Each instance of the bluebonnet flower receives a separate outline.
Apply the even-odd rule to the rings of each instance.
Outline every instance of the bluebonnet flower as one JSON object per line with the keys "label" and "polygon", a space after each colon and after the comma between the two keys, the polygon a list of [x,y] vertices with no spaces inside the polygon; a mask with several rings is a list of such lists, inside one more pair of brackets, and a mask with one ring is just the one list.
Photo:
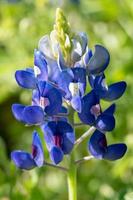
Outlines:
{"label": "bluebonnet flower", "polygon": [[99,95],[99,98],[107,101],[112,101],[116,100],[121,97],[124,93],[126,89],[126,82],[124,81],[117,82],[112,84],[108,86],[106,84],[105,79],[105,75],[103,74],[99,74],[101,75],[93,76],[95,75],[90,75],[89,77],[89,81],[92,88],[95,92],[98,97]]}
{"label": "bluebonnet flower", "polygon": [[43,166],[44,162],[44,156],[43,149],[40,138],[37,132],[35,131],[34,130],[33,135],[32,148],[32,152],[31,154],[27,152],[19,150],[15,151],[14,150],[11,154],[11,157],[17,167],[22,169],[29,170],[36,167],[40,167]]}
{"label": "bluebonnet flower", "polygon": [[90,48],[87,45],[86,50],[82,56],[82,57],[79,61],[75,63],[75,67],[80,66],[86,69],[86,71],[87,75],[91,75],[95,76],[100,74],[104,72],[104,71],[107,67],[109,63],[110,59],[110,57],[109,53],[107,49],[101,45],[97,45],[99,44],[95,45],[95,51],[94,54]]}
{"label": "bluebonnet flower", "polygon": [[101,73],[106,69],[108,65],[110,60],[110,56],[108,50],[104,47],[100,45],[95,45],[95,50],[94,55],[91,51],[91,50],[88,51],[85,58],[84,59],[85,65],[86,65],[88,76],[89,74],[96,75],[97,75]]}
{"label": "bluebonnet flower", "polygon": [[65,93],[65,95],[63,95],[66,101],[68,101],[71,105],[77,112],[81,112],[81,99],[83,96],[85,92],[86,86],[86,73],[85,69],[81,68],[72,68],[74,69],[69,69],[63,70],[60,74],[59,79],[58,77],[57,83],[60,89],[61,88]]}
{"label": "bluebonnet flower", "polygon": [[42,126],[42,129],[44,133],[44,137],[47,145],[47,147],[50,153],[51,160],[56,164],[57,164],[62,161],[64,154],[70,154],[73,148],[75,140],[75,136],[74,131],[71,125],[68,123],[64,121],[60,121],[54,122],[56,121],[51,121]]}
{"label": "bluebonnet flower", "polygon": [[100,100],[99,99],[96,95],[94,91],[92,90],[91,92],[85,95],[82,99],[82,109],[81,113],[78,113],[78,115],[80,119],[82,122],[91,126],[95,126],[98,130],[103,131],[101,132],[112,131],[114,129],[115,125],[115,119],[113,115],[115,111],[115,104],[113,104],[108,108],[104,111],[102,112],[100,104]]}
{"label": "bluebonnet flower", "polygon": [[89,81],[90,85],[95,92],[98,97],[99,95],[99,98],[108,101],[112,101],[117,99],[121,97],[125,91],[126,87],[126,85],[125,81],[121,81],[116,83],[110,84],[112,85],[107,86],[104,72],[108,65],[110,60],[110,56],[108,50],[102,46],[100,45],[96,45],[94,54],[92,54],[91,50],[88,51],[84,57],[84,59],[83,59],[87,70],[88,76]]}
{"label": "bluebonnet flower", "polygon": [[[57,114],[61,109],[62,99],[59,94],[60,94],[58,91],[54,93],[53,88],[50,89],[49,85],[47,83],[46,88],[44,86],[44,93],[42,93],[38,98],[38,91],[35,95],[35,91],[34,93],[33,91],[34,95],[32,98],[33,105],[29,106],[25,106],[20,104],[13,104],[12,107],[12,111],[16,119],[27,124],[32,125],[38,125],[44,123],[49,117]],[[42,84],[46,85],[45,84],[44,81]],[[46,91],[45,89],[49,88]]]}
{"label": "bluebonnet flower", "polygon": [[[115,108],[115,104],[110,105],[107,109],[103,111],[100,104],[102,99],[108,101],[114,101],[121,97],[125,91],[126,87],[126,83],[122,81],[106,86],[105,77],[104,73],[110,61],[110,56],[108,50],[104,47],[96,44],[94,53],[88,46],[88,39],[85,33],[81,32],[82,33],[73,34],[70,30],[69,24],[66,19],[61,10],[57,8],[56,21],[53,32],[52,30],[50,36],[46,35],[41,38],[39,42],[38,47],[34,52],[34,68],[28,68],[24,70],[16,70],[15,77],[18,84],[23,88],[32,90],[32,100],[31,105],[26,106],[21,104],[12,104],[12,110],[13,114],[16,119],[28,125],[39,125],[44,133],[44,137],[52,162],[57,165],[63,160],[64,155],[71,153],[75,144],[80,144],[75,142],[75,138],[74,127],[69,123],[70,117],[69,108],[77,112],[80,119],[83,123],[93,126],[97,129],[91,137],[89,143],[89,150],[93,156],[99,159],[115,160],[120,158],[126,153],[126,144],[119,144],[107,145],[105,134],[108,131],[112,131],[115,126],[115,120],[114,116]],[[26,169],[31,169],[34,167],[44,165],[44,160],[42,146],[38,135],[35,131],[33,134],[33,151],[31,154],[21,151],[12,151],[12,159],[19,168]],[[89,93],[85,94],[86,87],[87,83],[86,78],[88,78],[88,81],[92,89]],[[82,141],[80,138],[76,141]]]}
{"label": "bluebonnet flower", "polygon": [[[12,111],[16,119],[25,123],[30,124],[41,124],[46,120],[48,116],[52,116],[58,114],[58,112],[60,112],[62,105],[62,96],[61,92],[50,83],[46,81],[47,79],[47,74],[46,61],[43,59],[36,57],[36,52],[38,54],[37,50],[35,53],[35,63],[38,64],[38,70],[36,65],[35,72],[31,69],[21,70],[16,71],[15,77],[17,82],[21,87],[34,90],[33,91],[32,100],[32,105],[30,106],[26,106],[19,104],[13,104],[12,109]],[[39,71],[40,69],[40,73],[36,73]]]}
{"label": "bluebonnet flower", "polygon": [[93,155],[95,158],[100,159],[104,159],[112,161],[119,159],[123,157],[127,150],[127,148],[126,144],[122,143],[113,144],[111,145],[107,145],[107,142],[105,134],[101,133],[100,131],[96,130],[91,137],[88,144],[88,148],[92,156]]}

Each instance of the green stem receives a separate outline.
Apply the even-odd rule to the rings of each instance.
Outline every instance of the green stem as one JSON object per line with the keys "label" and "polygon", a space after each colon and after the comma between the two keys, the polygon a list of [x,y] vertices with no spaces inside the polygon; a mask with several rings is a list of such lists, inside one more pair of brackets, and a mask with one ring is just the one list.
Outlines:
{"label": "green stem", "polygon": [[[68,191],[68,198],[69,196],[68,200],[77,200],[77,167],[75,163],[75,152],[73,151],[70,156],[70,160],[68,173],[67,175]],[[74,111],[70,106],[69,108],[69,121],[73,127],[74,129]]]}
{"label": "green stem", "polygon": [[68,184],[68,192],[69,200],[77,200],[77,168],[74,162],[72,164],[71,162],[70,170],[69,168],[67,180]]}

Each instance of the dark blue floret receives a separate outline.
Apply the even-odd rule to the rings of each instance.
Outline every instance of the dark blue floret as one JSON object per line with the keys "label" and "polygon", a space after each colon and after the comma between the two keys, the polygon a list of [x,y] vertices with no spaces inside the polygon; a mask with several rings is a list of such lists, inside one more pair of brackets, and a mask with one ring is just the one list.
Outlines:
{"label": "dark blue floret", "polygon": [[116,105],[114,104],[113,104],[105,110],[104,111],[103,113],[107,115],[112,115],[110,116],[114,115],[116,109]]}
{"label": "dark blue floret", "polygon": [[120,82],[119,82],[112,84],[108,86],[108,90],[104,91],[106,92],[101,92],[100,97],[101,98],[107,101],[113,101],[118,99],[122,96],[126,89],[126,82],[122,81]]}
{"label": "dark blue floret", "polygon": [[35,130],[33,133],[32,151],[32,153],[31,154],[27,152],[19,150],[13,151],[11,154],[11,158],[14,162],[17,167],[21,169],[29,170],[33,168],[38,166],[39,167],[43,166],[44,162],[44,157],[43,150],[42,146],[41,141],[37,132]]}
{"label": "dark blue floret", "polygon": [[95,92],[93,89],[91,92],[86,95],[82,98],[82,109],[81,113],[78,113],[78,115],[80,119],[82,122],[91,126],[95,126],[98,130],[103,131],[101,132],[112,131],[114,129],[115,125],[115,119],[113,115],[115,110],[115,106],[114,104],[112,105],[107,109],[103,112],[102,113],[99,99],[95,93]]}
{"label": "dark blue floret", "polygon": [[45,121],[45,117],[43,109],[39,106],[26,106],[23,112],[23,117],[26,123],[30,125],[37,125],[41,124]]}
{"label": "dark blue floret", "polygon": [[113,144],[108,146],[107,144],[106,135],[101,132],[97,130],[96,130],[91,137],[89,143],[88,142],[88,147],[90,152],[95,158],[100,159],[104,159],[112,161],[122,158],[126,152],[127,148],[127,146],[123,143]]}
{"label": "dark blue floret", "polygon": [[103,91],[107,90],[106,86],[104,82],[105,80],[105,76],[103,73],[99,75],[91,75],[91,73],[88,77],[89,82],[91,87],[93,88],[91,89],[94,89],[96,93],[97,93],[102,90]]}
{"label": "dark blue floret", "polygon": [[103,74],[95,76],[93,75],[89,75],[89,82],[92,88],[95,92],[98,97],[99,95],[99,98],[107,101],[113,101],[119,99],[124,93],[126,89],[126,82],[122,81],[112,84],[108,86],[106,85],[105,80],[105,75]]}
{"label": "dark blue floret", "polygon": [[123,157],[127,150],[127,148],[126,144],[122,143],[117,143],[119,144],[114,144],[107,146],[107,149],[105,154],[104,155],[104,159],[106,159],[112,161],[119,159]]}
{"label": "dark blue floret", "polygon": [[59,121],[57,122],[51,121],[42,126],[42,129],[44,133],[44,137],[46,142],[47,147],[50,153],[51,160],[56,164],[58,164],[63,159],[63,155],[65,154],[69,154],[72,150],[74,145],[75,140],[75,136],[74,131],[70,124],[67,122],[63,121]]}
{"label": "dark blue floret", "polygon": [[40,81],[42,82],[39,82],[38,86],[40,94],[41,97],[44,98],[45,102],[47,98],[47,101],[45,107],[45,111],[47,115],[54,115],[58,113],[61,108],[62,104],[62,96],[61,92],[50,84],[44,81]]}
{"label": "dark blue floret", "polygon": [[42,124],[44,122],[45,118],[44,112],[42,108],[39,106],[34,105],[32,106],[26,106],[19,104],[13,104],[12,107],[12,111],[14,116],[17,120],[29,125],[35,125]]}
{"label": "dark blue floret", "polygon": [[91,110],[92,106],[97,105],[99,104],[99,100],[96,96],[94,92],[95,91],[92,91],[86,95],[82,98],[82,109],[81,113],[78,113],[78,115],[81,121],[86,124],[89,124],[90,126],[94,124],[95,120],[95,118],[94,114],[92,114]]}
{"label": "dark blue floret", "polygon": [[91,137],[88,144],[89,150],[90,152],[94,157],[98,159],[102,159],[106,151],[107,142],[106,139],[105,134],[101,133],[100,131],[96,130]]}
{"label": "dark blue floret", "polygon": [[17,167],[21,169],[24,169],[29,170],[34,168],[35,167],[36,167],[35,161],[33,160],[32,155],[24,151],[17,150],[19,151],[13,151],[11,154],[11,158],[14,162]]}
{"label": "dark blue floret", "polygon": [[32,105],[30,106],[26,106],[19,104],[13,104],[12,109],[13,114],[17,120],[32,125],[38,125],[44,123],[46,117],[48,116],[52,116],[57,114],[61,111],[62,105],[62,96],[60,91],[50,84],[44,81],[39,81],[37,85],[37,88],[33,90],[32,101]]}
{"label": "dark blue floret", "polygon": [[70,101],[72,106],[77,112],[81,112],[81,97],[84,95],[86,87],[86,70],[84,68],[80,68],[76,67],[77,68],[63,70],[60,74],[57,81],[58,86],[62,89],[65,93],[64,97],[65,99]]}
{"label": "dark blue floret", "polygon": [[115,119],[113,115],[109,115],[102,113],[102,114],[98,116],[98,119],[97,117],[95,124],[97,125],[95,125],[97,129],[103,132],[110,131],[112,131],[114,129],[115,125]]}

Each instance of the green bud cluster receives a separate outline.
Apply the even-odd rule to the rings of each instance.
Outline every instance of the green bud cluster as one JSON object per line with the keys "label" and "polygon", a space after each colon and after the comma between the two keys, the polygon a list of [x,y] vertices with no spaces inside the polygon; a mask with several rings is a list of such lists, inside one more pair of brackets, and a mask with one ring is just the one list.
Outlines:
{"label": "green bud cluster", "polygon": [[70,56],[72,48],[72,40],[71,40],[73,36],[73,34],[70,29],[70,26],[65,16],[64,15],[63,11],[59,8],[57,8],[56,13],[56,19],[54,27],[54,29],[56,32],[56,37],[57,41],[59,44],[65,60],[66,62],[70,62]]}

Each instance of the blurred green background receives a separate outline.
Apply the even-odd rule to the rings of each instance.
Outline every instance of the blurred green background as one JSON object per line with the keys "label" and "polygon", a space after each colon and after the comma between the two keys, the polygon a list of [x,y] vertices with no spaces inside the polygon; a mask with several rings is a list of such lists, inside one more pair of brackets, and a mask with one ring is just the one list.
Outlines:
{"label": "blurred green background", "polygon": [[[10,152],[14,149],[22,149],[30,151],[31,137],[32,131],[36,127],[26,127],[14,119],[11,112],[11,107],[12,103],[18,102],[26,104],[30,103],[31,93],[18,87],[14,79],[14,74],[16,69],[22,69],[28,66],[33,66],[33,53],[35,48],[37,48],[38,41],[44,34],[49,34],[53,26],[55,18],[55,11],[58,6],[62,5],[65,13],[74,31],[83,31],[87,33],[89,38],[90,46],[93,49],[95,44],[102,44],[109,50],[111,57],[111,61],[106,72],[108,84],[109,83],[121,80],[126,80],[128,85],[125,95],[117,102],[116,119],[116,129],[110,134],[108,134],[108,140],[110,143],[121,142],[126,142],[128,149],[126,156],[122,160],[115,162],[108,162],[95,160],[89,161],[79,166],[78,173],[78,200],[133,200],[133,107],[133,15],[133,1],[129,0],[66,0],[7,0],[0,0],[0,200],[67,200],[67,187],[66,178],[64,174],[56,169],[52,169],[45,167],[27,172],[23,172],[17,169],[10,160]],[[87,154],[86,141],[79,148],[78,159]],[[77,137],[83,133],[87,127],[76,129]],[[49,159],[46,152],[45,158]]]}

